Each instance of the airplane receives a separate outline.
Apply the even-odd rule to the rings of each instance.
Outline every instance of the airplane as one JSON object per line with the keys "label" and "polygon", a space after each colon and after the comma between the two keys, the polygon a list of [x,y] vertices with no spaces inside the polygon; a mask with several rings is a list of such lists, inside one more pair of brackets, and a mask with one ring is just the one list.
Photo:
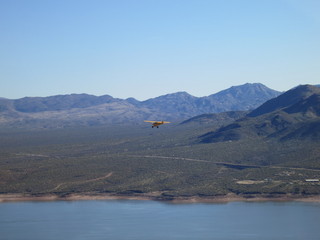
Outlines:
{"label": "airplane", "polygon": [[148,122],[152,123],[152,128],[156,127],[159,128],[159,125],[166,124],[166,123],[170,123],[171,122],[163,121],[149,121],[145,120],[144,122]]}

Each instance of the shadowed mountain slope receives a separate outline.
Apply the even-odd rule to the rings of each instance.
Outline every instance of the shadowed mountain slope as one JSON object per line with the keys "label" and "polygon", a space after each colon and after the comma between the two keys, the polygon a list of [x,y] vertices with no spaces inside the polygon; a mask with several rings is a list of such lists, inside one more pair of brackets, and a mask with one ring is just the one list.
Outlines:
{"label": "shadowed mountain slope", "polygon": [[320,89],[317,87],[309,85],[302,85],[286,92],[278,97],[268,101],[247,115],[247,117],[240,119],[229,125],[222,127],[216,131],[210,132],[201,136],[200,139],[203,143],[213,142],[234,141],[246,138],[264,137],[271,138],[276,138],[282,141],[292,139],[303,139],[316,140],[320,139]]}
{"label": "shadowed mountain slope", "polygon": [[277,97],[270,100],[266,102],[256,109],[251,112],[248,116],[253,117],[255,117],[264,114],[290,106],[303,100],[309,97],[314,94],[319,93],[320,93],[320,88],[316,86],[310,85],[301,85],[286,92]]}

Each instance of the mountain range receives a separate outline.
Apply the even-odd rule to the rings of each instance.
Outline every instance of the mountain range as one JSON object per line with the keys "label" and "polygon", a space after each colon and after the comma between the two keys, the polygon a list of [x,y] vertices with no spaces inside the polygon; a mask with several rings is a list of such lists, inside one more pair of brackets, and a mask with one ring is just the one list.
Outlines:
{"label": "mountain range", "polygon": [[165,95],[143,101],[139,101],[133,98],[123,99],[114,98],[110,95],[98,96],[83,94],[60,95],[47,97],[29,97],[13,100],[0,98],[0,125],[4,126],[17,127],[31,126],[36,127],[62,127],[78,125],[97,125],[115,123],[124,123],[135,124],[145,120],[155,120],[180,121],[203,114],[216,113],[230,111],[251,110],[256,108],[265,102],[282,94],[259,83],[248,84],[243,85],[233,87],[205,97],[196,97],[191,95],[186,92],[179,92]]}

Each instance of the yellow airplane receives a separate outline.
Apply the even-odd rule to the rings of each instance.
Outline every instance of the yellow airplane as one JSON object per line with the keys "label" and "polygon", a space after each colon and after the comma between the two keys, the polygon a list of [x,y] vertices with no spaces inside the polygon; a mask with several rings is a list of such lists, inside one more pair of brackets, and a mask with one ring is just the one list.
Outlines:
{"label": "yellow airplane", "polygon": [[163,121],[149,121],[145,120],[144,122],[148,122],[152,123],[152,128],[156,127],[159,128],[159,125],[166,124],[166,123],[170,123],[171,122]]}

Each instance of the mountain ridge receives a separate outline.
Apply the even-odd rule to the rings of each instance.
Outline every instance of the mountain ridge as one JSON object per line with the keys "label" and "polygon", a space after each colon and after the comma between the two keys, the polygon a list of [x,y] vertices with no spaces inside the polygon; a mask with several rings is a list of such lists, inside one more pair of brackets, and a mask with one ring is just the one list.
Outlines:
{"label": "mountain ridge", "polygon": [[283,108],[288,106],[294,104],[303,99],[305,99],[315,93],[320,93],[320,88],[316,86],[310,85],[301,85],[289,90],[275,98],[272,99],[266,102],[259,107],[248,114],[249,115],[247,116],[254,117]]}
{"label": "mountain ridge", "polygon": [[46,97],[27,97],[14,100],[4,99],[0,99],[0,124],[5,125],[13,126],[35,125],[41,127],[40,125],[56,127],[56,125],[62,126],[81,125],[90,125],[110,123],[136,123],[146,119],[155,120],[181,121],[201,114],[233,111],[252,110],[271,98],[277,96],[281,93],[271,89],[260,83],[246,84],[233,87],[205,97],[195,97],[186,92],[180,92],[168,94],[142,101],[137,100],[133,98],[122,99],[114,98],[109,95],[97,96],[86,94],[57,95]]}
{"label": "mountain ridge", "polygon": [[285,141],[291,139],[300,139],[309,140],[320,139],[320,88],[312,85],[301,85],[284,93],[275,98],[271,99],[249,113],[246,117],[239,119],[228,125],[222,127],[215,131],[209,132],[201,136],[200,137],[200,141],[204,143],[214,142],[235,141],[245,138],[255,138],[259,137],[272,138],[276,138],[281,141]]}

